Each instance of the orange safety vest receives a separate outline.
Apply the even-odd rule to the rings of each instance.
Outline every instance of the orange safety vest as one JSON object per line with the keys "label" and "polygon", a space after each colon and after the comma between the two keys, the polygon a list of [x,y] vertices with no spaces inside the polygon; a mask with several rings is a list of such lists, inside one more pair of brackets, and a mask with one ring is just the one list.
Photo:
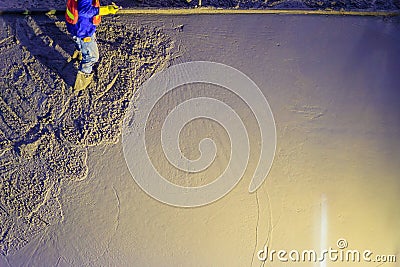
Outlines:
{"label": "orange safety vest", "polygon": [[[95,26],[98,26],[99,25],[101,21],[101,16],[99,15],[97,15],[93,17],[92,22]],[[100,0],[92,0],[92,5],[95,7],[100,8]]]}
{"label": "orange safety vest", "polygon": [[[67,2],[67,6],[65,16],[67,22],[71,24],[76,24],[78,21],[79,16],[78,5],[78,0],[68,0]],[[98,26],[99,25],[101,21],[101,16],[99,15],[97,15],[92,18],[92,23],[96,26]],[[92,0],[92,5],[95,7],[100,7],[100,0]]]}

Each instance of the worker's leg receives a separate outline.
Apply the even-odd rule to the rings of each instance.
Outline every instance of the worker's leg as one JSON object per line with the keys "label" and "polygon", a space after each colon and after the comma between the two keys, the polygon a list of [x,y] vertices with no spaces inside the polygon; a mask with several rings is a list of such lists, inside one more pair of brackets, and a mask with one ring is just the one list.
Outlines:
{"label": "worker's leg", "polygon": [[79,71],[77,75],[74,87],[74,91],[77,92],[81,91],[87,88],[91,82],[93,77],[93,72],[92,74],[93,66],[99,61],[99,54],[95,35],[91,36],[93,37],[87,38],[76,38],[76,43],[82,54],[82,59],[79,67]]}
{"label": "worker's leg", "polygon": [[93,67],[98,61],[99,59],[99,53],[95,35],[91,36],[93,37],[87,38],[76,38],[75,36],[75,40],[77,44],[77,48],[79,48],[82,54],[82,60],[80,64],[79,70],[84,73],[88,74],[92,73]]}
{"label": "worker's leg", "polygon": [[81,46],[80,41],[81,43],[80,38],[76,37],[73,37],[73,39],[75,43],[75,49],[73,53],[72,58],[73,59],[80,61],[82,61],[83,58],[82,57]]}
{"label": "worker's leg", "polygon": [[81,51],[81,39],[75,36],[74,35],[73,39],[75,43],[75,49],[79,51]]}

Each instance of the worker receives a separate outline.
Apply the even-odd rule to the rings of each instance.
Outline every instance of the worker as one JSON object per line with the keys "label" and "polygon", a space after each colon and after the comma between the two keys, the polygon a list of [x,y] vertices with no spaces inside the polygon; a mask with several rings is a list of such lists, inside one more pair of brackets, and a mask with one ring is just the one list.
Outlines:
{"label": "worker", "polygon": [[114,4],[105,6],[100,6],[100,0],[68,0],[65,16],[67,24],[67,29],[72,36],[76,44],[76,49],[72,57],[81,61],[80,63],[78,72],[74,86],[74,91],[78,92],[87,88],[93,79],[93,66],[99,61],[99,53],[95,35],[96,27],[100,24],[101,16],[105,15],[114,14],[118,11],[118,7]]}

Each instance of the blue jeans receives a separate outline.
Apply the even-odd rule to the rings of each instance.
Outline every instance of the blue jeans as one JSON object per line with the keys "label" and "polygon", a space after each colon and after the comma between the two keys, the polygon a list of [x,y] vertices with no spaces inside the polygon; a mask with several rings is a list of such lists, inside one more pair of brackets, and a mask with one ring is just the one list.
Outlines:
{"label": "blue jeans", "polygon": [[79,70],[87,74],[88,74],[92,73],[93,67],[98,61],[99,59],[99,54],[98,47],[96,42],[96,38],[95,33],[94,35],[90,37],[90,40],[86,40],[89,38],[81,38],[74,36],[73,38],[76,44],[78,50],[81,51],[82,55],[82,60],[79,67]]}

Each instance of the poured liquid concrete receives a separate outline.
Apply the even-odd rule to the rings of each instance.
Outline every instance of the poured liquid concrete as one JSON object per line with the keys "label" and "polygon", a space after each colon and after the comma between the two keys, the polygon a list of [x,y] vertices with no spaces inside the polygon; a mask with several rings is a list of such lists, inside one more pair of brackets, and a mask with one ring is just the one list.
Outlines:
{"label": "poured liquid concrete", "polygon": [[[81,97],[68,95],[68,73],[29,41],[41,42],[55,40],[50,49],[61,61],[63,54],[56,49],[57,39],[66,37],[54,29],[48,18],[17,19],[1,18],[3,25],[1,52],[8,58],[2,61],[3,75],[13,74],[2,79],[2,118],[4,138],[1,155],[3,164],[2,180],[28,204],[20,206],[15,197],[2,193],[1,226],[8,225],[7,231],[3,229],[1,266],[295,266],[375,266],[380,263],[318,262],[281,262],[276,257],[263,263],[257,257],[258,252],[267,246],[270,250],[309,250],[338,249],[337,240],[345,239],[352,250],[370,250],[376,255],[398,255],[400,211],[397,205],[400,193],[399,161],[400,143],[399,77],[397,73],[400,67],[399,22],[397,18],[388,19],[351,17],[234,15],[230,16],[183,16],[179,17],[141,16],[106,20],[98,35],[103,58],[100,64],[98,81]],[[163,204],[150,197],[135,183],[126,165],[122,149],[120,128],[125,106],[141,83],[154,73],[172,64],[196,60],[205,60],[223,63],[242,71],[258,85],[268,101],[274,115],[277,129],[277,147],[274,163],[266,181],[256,193],[250,194],[248,189],[257,156],[257,128],[249,114],[249,133],[254,150],[246,172],[240,183],[222,199],[203,207],[182,209]],[[197,186],[211,181],[226,167],[230,146],[222,126],[204,121],[195,121],[181,132],[183,153],[192,159],[198,156],[198,139],[211,134],[217,141],[219,156],[208,171],[192,177],[178,176],[164,163],[160,148],[151,148],[151,158],[166,175],[171,174],[170,181],[180,185]],[[192,85],[167,96],[164,107],[196,95],[197,90],[214,90],[244,116],[249,113],[239,100],[217,88],[201,85]],[[35,108],[41,97],[47,99],[49,108],[43,111]],[[13,181],[26,179],[26,187],[13,185]],[[73,50],[66,40],[64,49],[67,54]],[[20,96],[29,89],[32,93],[25,97]],[[40,119],[51,110],[48,120]],[[28,178],[31,174],[43,183]],[[386,263],[385,266],[395,266],[399,263]],[[30,131],[36,124],[40,130]],[[37,191],[30,191],[30,183]]]}

